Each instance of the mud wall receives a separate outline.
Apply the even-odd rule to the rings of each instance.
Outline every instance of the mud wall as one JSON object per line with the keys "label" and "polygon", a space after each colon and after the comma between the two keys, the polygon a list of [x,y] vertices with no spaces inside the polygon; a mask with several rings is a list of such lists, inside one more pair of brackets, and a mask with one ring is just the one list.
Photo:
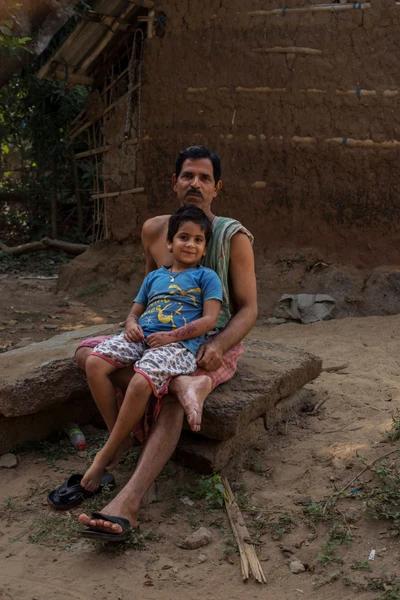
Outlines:
{"label": "mud wall", "polygon": [[[170,212],[176,204],[169,185],[177,152],[190,144],[204,144],[218,151],[222,156],[224,188],[215,205],[215,212],[238,218],[255,233],[257,251],[275,252],[282,249],[309,246],[323,249],[324,256],[360,265],[371,265],[400,260],[400,199],[399,195],[400,121],[400,36],[400,7],[392,0],[372,0],[368,9],[292,12],[290,8],[304,6],[299,0],[267,0],[256,2],[249,0],[157,0],[155,7],[168,15],[164,35],[146,40],[143,66],[145,81],[142,91],[141,118],[142,135],[135,186],[145,186],[145,195],[121,197],[107,208],[110,236],[119,241],[138,236],[143,219],[153,215]],[[287,7],[278,14],[252,16],[249,11],[274,9]],[[275,47],[293,47],[291,52],[266,52]],[[300,53],[302,48],[310,49],[312,53]]]}

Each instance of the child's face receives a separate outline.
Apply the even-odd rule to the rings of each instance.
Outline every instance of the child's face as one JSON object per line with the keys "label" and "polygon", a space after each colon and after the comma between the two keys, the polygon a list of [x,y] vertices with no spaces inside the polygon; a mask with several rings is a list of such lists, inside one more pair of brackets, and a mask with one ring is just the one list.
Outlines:
{"label": "child's face", "polygon": [[168,248],[172,253],[175,260],[187,266],[196,265],[206,253],[206,243],[205,234],[199,225],[190,221],[187,221],[180,225],[178,231],[173,238],[172,243],[168,241]]}

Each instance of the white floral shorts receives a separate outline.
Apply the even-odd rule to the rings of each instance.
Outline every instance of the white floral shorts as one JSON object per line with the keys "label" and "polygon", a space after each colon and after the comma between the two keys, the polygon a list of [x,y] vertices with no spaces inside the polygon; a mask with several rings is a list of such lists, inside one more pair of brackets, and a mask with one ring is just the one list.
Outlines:
{"label": "white floral shorts", "polygon": [[193,373],[197,367],[195,356],[181,343],[177,342],[151,349],[144,341],[136,342],[129,342],[125,339],[124,332],[102,342],[93,348],[91,355],[95,355],[120,368],[134,365],[135,371],[143,375],[149,382],[156,397],[160,397],[167,393],[170,379],[182,375],[187,375]]}

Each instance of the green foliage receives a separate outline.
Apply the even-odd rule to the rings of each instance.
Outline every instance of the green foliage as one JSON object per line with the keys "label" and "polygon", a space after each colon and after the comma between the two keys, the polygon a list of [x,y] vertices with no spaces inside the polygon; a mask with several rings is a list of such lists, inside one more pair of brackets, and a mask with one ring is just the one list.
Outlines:
{"label": "green foliage", "polygon": [[202,476],[199,481],[197,487],[190,490],[194,497],[200,499],[205,499],[209,507],[214,508],[222,508],[224,504],[225,490],[219,475],[215,474],[210,476]]}
{"label": "green foliage", "polygon": [[400,438],[400,417],[393,417],[392,420],[392,425],[390,430],[386,432],[388,437],[391,441],[398,441]]}
{"label": "green foliage", "polygon": [[16,35],[13,31],[15,25],[19,26],[19,11],[23,5],[20,3],[7,1],[4,5],[6,18],[0,20],[0,50],[7,50],[12,53],[19,49],[23,49],[30,53],[30,51],[25,45],[32,39],[29,37]]}
{"label": "green foliage", "polygon": [[11,274],[24,273],[28,273],[46,276],[50,276],[58,273],[60,265],[67,264],[72,258],[64,253],[48,250],[19,256],[14,256],[0,252],[0,274],[6,273]]}
{"label": "green foliage", "polygon": [[322,565],[325,566],[330,563],[334,563],[343,564],[343,559],[338,555],[337,550],[337,545],[330,541],[324,541],[321,546],[321,549],[317,556]]}
{"label": "green foliage", "polygon": [[272,534],[273,539],[281,539],[284,534],[291,532],[296,524],[296,522],[289,513],[283,513],[279,515],[278,521],[270,521],[268,526]]}
{"label": "green foliage", "polygon": [[382,520],[382,519],[390,521],[394,530],[399,532],[400,528],[400,473],[395,464],[390,464],[386,461],[382,461],[376,465],[374,469],[379,481],[379,485],[366,490],[364,494],[369,513],[374,519]]}
{"label": "green foliage", "polygon": [[[88,91],[84,86],[76,86],[71,90],[66,89],[66,83],[36,79],[34,72],[35,66],[32,71],[23,71],[11,79],[7,86],[0,89],[0,165],[1,169],[0,196],[2,203],[0,215],[0,238],[21,238],[22,231],[28,239],[37,239],[51,233],[51,197],[56,194],[58,206],[58,226],[64,238],[74,240],[78,238],[75,187],[72,169],[70,143],[66,138],[71,123],[81,110]],[[78,183],[87,216],[91,211],[89,192],[92,187],[92,175],[90,166],[84,164],[78,171]]]}
{"label": "green foliage", "polygon": [[372,567],[371,566],[370,561],[366,560],[362,560],[350,566],[351,569],[354,570],[361,570],[370,572],[372,571]]}

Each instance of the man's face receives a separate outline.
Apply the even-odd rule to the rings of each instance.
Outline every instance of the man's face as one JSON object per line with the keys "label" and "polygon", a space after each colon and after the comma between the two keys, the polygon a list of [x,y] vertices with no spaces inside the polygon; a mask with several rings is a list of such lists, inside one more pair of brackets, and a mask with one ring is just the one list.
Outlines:
{"label": "man's face", "polygon": [[218,193],[222,186],[222,181],[215,183],[213,172],[213,166],[211,160],[207,158],[201,158],[197,159],[186,159],[183,164],[178,179],[174,173],[172,181],[174,190],[182,207],[184,205],[192,204],[202,209],[207,213],[210,212],[210,208],[212,201]]}

